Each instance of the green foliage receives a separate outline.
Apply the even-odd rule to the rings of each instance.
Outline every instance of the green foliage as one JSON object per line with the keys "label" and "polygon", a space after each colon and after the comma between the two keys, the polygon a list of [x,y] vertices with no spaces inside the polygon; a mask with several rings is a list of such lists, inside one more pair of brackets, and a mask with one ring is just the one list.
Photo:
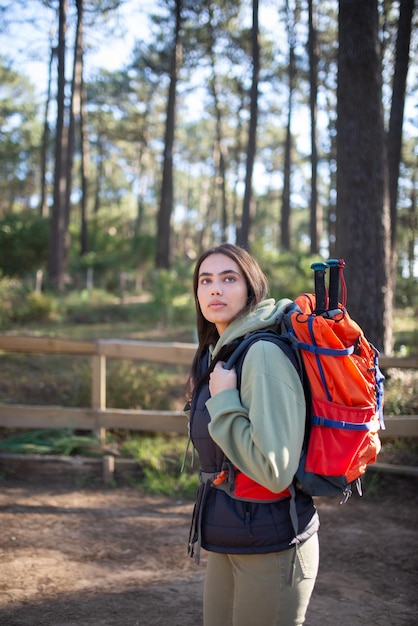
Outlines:
{"label": "green foliage", "polygon": [[168,375],[168,368],[161,365],[131,361],[112,360],[109,364],[108,370],[107,393],[107,405],[118,408],[172,410],[172,396],[178,394],[178,390],[183,388],[184,384],[176,373]]}
{"label": "green foliage", "polygon": [[180,497],[195,498],[199,482],[196,470],[191,474],[171,474],[164,470],[156,470],[145,466],[143,479],[141,481],[141,487],[147,492],[156,495],[164,495],[172,497]]}
{"label": "green foliage", "polygon": [[0,353],[0,369],[5,373],[1,379],[0,394],[0,402],[7,402],[11,400],[15,403],[41,405],[41,404],[80,407],[87,407],[91,405],[91,362],[89,357],[64,355],[46,355],[14,353],[15,354]]}
{"label": "green foliage", "polygon": [[[9,62],[0,57],[0,215],[12,211],[20,210],[29,206],[31,195],[37,192],[39,164],[39,150],[41,127],[35,89],[27,77],[20,74],[12,69]],[[0,252],[3,247],[0,242]]]}
{"label": "green foliage", "polygon": [[269,281],[269,291],[272,297],[279,299],[285,297],[292,299],[301,293],[310,292],[314,289],[312,274],[310,267],[312,262],[317,261],[319,257],[309,257],[292,252],[278,254],[274,252],[268,252],[261,250],[254,253],[260,265],[263,269]]}
{"label": "green foliage", "polygon": [[66,456],[78,454],[89,456],[95,456],[101,453],[97,439],[92,435],[88,435],[82,436],[74,434],[73,431],[65,429],[45,429],[41,430],[24,431],[23,433],[13,434],[0,440],[0,450],[4,452],[28,454],[57,455],[62,455]]}
{"label": "green foliage", "polygon": [[6,326],[13,318],[15,302],[24,298],[24,291],[20,282],[13,279],[0,279],[0,323],[2,327]]}
{"label": "green foliage", "polygon": [[26,294],[24,306],[16,311],[15,320],[20,323],[25,323],[42,322],[51,319],[55,310],[55,302],[53,298],[40,292],[33,292],[33,291]]}
{"label": "green foliage", "polygon": [[418,280],[413,277],[409,277],[397,276],[396,283],[395,301],[397,306],[404,308],[405,307],[418,307]]}
{"label": "green foliage", "polygon": [[142,471],[141,487],[149,493],[162,495],[194,497],[198,486],[197,470],[186,463],[182,473],[181,469],[187,443],[186,437],[171,436],[137,435],[125,441],[122,447],[122,454],[136,460]]}
{"label": "green foliage", "polygon": [[22,276],[41,268],[45,268],[48,252],[49,220],[41,217],[33,211],[23,211],[19,213],[7,213],[0,221],[0,269],[5,276]]}
{"label": "green foliage", "polygon": [[154,304],[156,314],[159,320],[166,325],[177,323],[194,318],[194,307],[191,288],[192,280],[190,267],[185,266],[178,261],[173,268],[169,270],[165,269],[154,270],[149,273],[146,279]]}
{"label": "green foliage", "polygon": [[79,256],[77,232],[74,224],[72,228],[71,269],[73,273],[85,272],[89,267],[94,271],[95,283],[99,276],[101,288],[114,293],[120,291],[120,273],[133,275],[149,265],[154,255],[155,238],[146,234],[139,235],[136,231],[135,222],[130,211],[121,211],[103,210],[98,214],[89,219],[88,232],[89,251],[84,256]]}
{"label": "green foliage", "polygon": [[390,368],[386,373],[385,386],[385,413],[393,415],[418,415],[418,372],[414,370],[405,370]]}
{"label": "green foliage", "polygon": [[418,442],[413,439],[409,440],[399,439],[391,440],[384,441],[379,461],[404,465],[418,466]]}
{"label": "green foliage", "polygon": [[401,356],[405,356],[418,353],[418,327],[416,313],[416,309],[411,307],[401,308],[395,312],[393,324],[395,354]]}
{"label": "green foliage", "polygon": [[[179,274],[173,273],[173,285],[168,285],[165,280],[153,282],[151,274],[146,277],[147,289],[151,291],[138,296],[123,292],[119,298],[113,293],[99,288],[75,290],[62,294],[50,292],[33,292],[32,287],[35,281],[30,281],[32,285],[19,279],[5,277],[0,280],[0,326],[5,329],[16,324],[34,325],[45,322],[74,325],[125,324],[130,325],[133,331],[140,329],[163,327],[169,324],[187,324],[192,329],[194,322],[194,307],[190,293],[184,293],[188,279],[179,278]],[[159,288],[163,284],[162,292]]]}
{"label": "green foliage", "polygon": [[11,324],[41,323],[50,319],[54,316],[56,309],[56,301],[50,296],[29,290],[21,281],[15,279],[5,278],[0,281],[0,325],[5,328]]}
{"label": "green foliage", "polygon": [[72,298],[61,303],[62,316],[70,324],[83,324],[87,325],[108,324],[130,324],[133,330],[137,329],[165,327],[168,321],[178,324],[193,324],[193,308],[188,296],[177,296],[169,306],[169,316],[165,304],[161,301],[130,302],[129,296],[126,297],[126,301],[120,301],[110,294],[108,299],[99,297],[97,301],[95,295],[89,292],[85,293],[89,296],[85,300]]}
{"label": "green foliage", "polygon": [[82,290],[68,293],[61,304],[63,315],[68,323],[77,324],[90,324],[92,325],[110,321],[116,322],[126,320],[129,316],[128,312],[115,298],[114,294],[108,292],[102,289]]}

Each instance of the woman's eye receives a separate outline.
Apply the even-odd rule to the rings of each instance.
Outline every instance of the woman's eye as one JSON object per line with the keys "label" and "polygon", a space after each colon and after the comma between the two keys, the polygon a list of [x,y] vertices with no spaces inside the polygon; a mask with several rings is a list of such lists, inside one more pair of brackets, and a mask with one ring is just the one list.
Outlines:
{"label": "woman's eye", "polygon": [[225,278],[225,282],[235,282],[236,279],[235,276],[231,275]]}

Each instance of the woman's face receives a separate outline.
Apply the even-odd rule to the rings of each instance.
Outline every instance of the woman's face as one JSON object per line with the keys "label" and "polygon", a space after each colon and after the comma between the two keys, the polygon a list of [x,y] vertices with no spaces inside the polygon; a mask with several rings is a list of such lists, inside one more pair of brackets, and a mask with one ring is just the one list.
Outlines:
{"label": "woman's face", "polygon": [[199,269],[197,295],[199,304],[202,314],[208,322],[214,323],[220,336],[231,322],[247,303],[248,291],[245,278],[237,263],[222,253],[214,253],[207,257],[202,263]]}

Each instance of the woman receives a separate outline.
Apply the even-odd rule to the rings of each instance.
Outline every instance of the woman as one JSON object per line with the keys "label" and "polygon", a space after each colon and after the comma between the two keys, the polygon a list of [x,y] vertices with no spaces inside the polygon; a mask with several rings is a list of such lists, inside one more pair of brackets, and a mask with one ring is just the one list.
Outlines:
{"label": "woman", "polygon": [[[198,346],[191,370],[190,436],[201,462],[201,481],[193,518],[189,546],[190,554],[199,556],[200,545],[208,551],[203,607],[205,626],[296,626],[304,623],[305,615],[317,574],[319,558],[318,535],[319,519],[311,497],[289,488],[298,465],[304,435],[305,415],[305,399],[298,373],[288,357],[274,342],[263,339],[254,342],[245,354],[238,380],[237,371],[222,368],[234,341],[256,330],[272,328],[289,300],[266,299],[267,280],[255,260],[245,250],[230,244],[223,244],[205,251],[197,262],[194,275],[194,290],[197,314]],[[237,496],[233,486],[244,483],[245,497]]]}

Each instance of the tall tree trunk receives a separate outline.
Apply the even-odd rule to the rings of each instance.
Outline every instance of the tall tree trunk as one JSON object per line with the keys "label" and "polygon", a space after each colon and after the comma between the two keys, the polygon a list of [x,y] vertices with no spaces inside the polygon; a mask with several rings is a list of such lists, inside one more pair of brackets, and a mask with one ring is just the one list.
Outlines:
{"label": "tall tree trunk", "polygon": [[348,309],[377,348],[389,353],[392,348],[392,299],[389,201],[386,150],[382,100],[381,54],[379,41],[377,0],[339,0],[339,33],[337,113],[337,254],[347,262],[346,277],[348,289]]}
{"label": "tall tree trunk", "polygon": [[[215,182],[213,191],[215,199],[216,213],[220,213],[221,235],[223,241],[226,237],[228,223],[226,201],[225,166],[225,162],[223,146],[222,119],[222,114],[219,101],[218,88],[216,82],[214,54],[211,54],[212,75],[209,81],[212,95],[214,101],[215,117],[215,127],[214,164],[214,180]],[[217,210],[220,206],[220,211]]]}
{"label": "tall tree trunk", "polygon": [[57,113],[55,148],[55,160],[54,187],[48,265],[48,278],[52,285],[59,289],[63,289],[65,280],[64,259],[65,233],[66,173],[67,135],[65,124],[65,60],[66,44],[65,40],[66,24],[67,0],[59,0],[59,28],[57,52],[58,66]]}
{"label": "tall tree trunk", "polygon": [[[245,107],[245,94],[243,89],[239,89],[238,97],[239,99],[239,105],[235,112],[236,124],[234,135],[234,139],[232,147],[230,151],[231,155],[231,161],[234,165],[232,175],[233,179],[232,190],[231,217],[231,223],[236,225],[237,234],[239,220],[238,216],[239,206],[238,189],[240,182],[240,174],[243,151],[242,141],[243,131],[242,117],[241,113]],[[242,85],[238,84],[239,88]]]}
{"label": "tall tree trunk", "polygon": [[75,135],[76,127],[80,125],[81,103],[82,69],[83,61],[83,0],[76,0],[77,14],[77,21],[74,50],[73,73],[72,80],[67,150],[66,185],[65,220],[65,230],[64,263],[65,271],[67,271],[70,240],[70,234],[69,229],[71,210],[71,196],[73,185],[73,168],[75,145]]}
{"label": "tall tree trunk", "polygon": [[251,36],[252,44],[252,54],[253,68],[251,92],[250,113],[249,131],[248,138],[246,171],[244,197],[241,224],[238,233],[237,243],[243,247],[250,248],[250,233],[252,217],[253,179],[253,173],[256,150],[256,137],[258,118],[258,89],[260,66],[259,25],[258,7],[259,3],[258,0],[253,0],[252,7],[252,32]]}
{"label": "tall tree trunk", "polygon": [[104,176],[104,163],[105,159],[104,152],[105,152],[104,145],[104,133],[100,127],[97,136],[96,174],[95,188],[94,199],[94,206],[93,211],[95,216],[98,213],[101,207],[101,193]]}
{"label": "tall tree trunk", "polygon": [[81,90],[80,113],[80,127],[81,149],[81,187],[82,191],[81,198],[81,209],[80,248],[81,255],[87,254],[89,246],[88,239],[87,216],[87,209],[89,190],[90,164],[89,147],[87,128],[86,92],[83,79],[83,71],[81,77]]}
{"label": "tall tree trunk", "polygon": [[414,0],[401,0],[400,4],[399,13],[394,75],[391,107],[388,136],[388,158],[391,225],[391,237],[392,253],[394,254],[396,245],[398,181],[401,157],[402,141],[402,134],[407,76],[409,63],[409,54]]}
{"label": "tall tree trunk", "polygon": [[157,268],[169,268],[171,264],[171,219],[173,208],[173,154],[175,127],[176,101],[176,91],[178,74],[178,70],[181,58],[181,44],[180,40],[181,20],[182,0],[176,0],[175,5],[175,19],[174,40],[171,61],[169,90],[166,114],[166,118],[163,167],[161,193],[160,205],[157,220],[157,240],[156,263]]}
{"label": "tall tree trunk", "polygon": [[222,112],[219,95],[219,88],[217,80],[216,65],[216,38],[213,23],[213,5],[209,0],[208,5],[209,20],[208,25],[209,38],[208,45],[208,50],[211,66],[211,76],[209,80],[210,91],[213,99],[215,114],[215,135],[214,158],[214,176],[215,182],[214,187],[217,212],[220,217],[221,231],[221,240],[226,240],[227,236],[228,222],[226,194],[226,167],[223,143],[224,139],[223,135]]}
{"label": "tall tree trunk", "polygon": [[51,40],[51,49],[48,70],[47,95],[45,105],[44,121],[41,152],[41,169],[40,194],[39,211],[42,217],[48,217],[47,192],[47,188],[46,175],[49,149],[50,131],[48,117],[49,119],[49,107],[51,98],[52,68],[54,56],[56,51]]}
{"label": "tall tree trunk", "polygon": [[311,187],[310,210],[310,251],[312,255],[319,253],[320,243],[322,235],[322,214],[318,202],[317,174],[318,164],[317,135],[317,102],[318,80],[317,74],[318,70],[318,60],[317,35],[313,4],[313,0],[308,0],[309,26],[309,39],[308,43],[309,55],[309,72],[310,92],[309,96],[311,125]]}
{"label": "tall tree trunk", "polygon": [[137,239],[141,234],[145,209],[145,198],[147,191],[148,181],[147,181],[145,164],[146,144],[145,136],[139,143],[138,154],[138,175],[139,187],[136,205],[137,207],[135,225],[135,239]]}
{"label": "tall tree trunk", "polygon": [[[282,191],[282,205],[280,225],[280,243],[281,249],[287,251],[291,249],[290,232],[290,216],[291,172],[292,133],[291,132],[291,97],[289,92],[285,143],[284,150],[283,190]],[[289,72],[290,70],[290,63],[289,65]]]}
{"label": "tall tree trunk", "polygon": [[288,75],[288,98],[287,119],[284,152],[284,164],[283,179],[282,202],[280,230],[280,243],[281,249],[287,251],[291,249],[290,230],[290,219],[291,209],[290,205],[291,187],[292,135],[291,125],[292,119],[292,115],[293,97],[295,85],[295,75],[296,71],[295,62],[295,43],[294,24],[296,17],[296,13],[291,14],[289,3],[290,2],[286,1],[286,26],[288,38],[289,52]]}
{"label": "tall tree trunk", "polygon": [[415,251],[418,225],[417,204],[416,183],[416,177],[414,172],[412,179],[410,199],[410,205],[408,213],[408,264],[409,278],[413,279],[414,275],[414,270],[416,262],[416,255]]}

